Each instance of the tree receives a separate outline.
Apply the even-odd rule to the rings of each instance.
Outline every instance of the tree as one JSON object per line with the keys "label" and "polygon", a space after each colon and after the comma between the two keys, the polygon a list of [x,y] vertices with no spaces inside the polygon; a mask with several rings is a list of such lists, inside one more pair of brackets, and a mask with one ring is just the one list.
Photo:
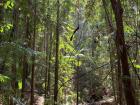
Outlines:
{"label": "tree", "polygon": [[59,64],[59,35],[60,23],[60,19],[59,21],[60,17],[59,15],[60,13],[60,9],[59,11],[60,5],[60,4],[59,0],[57,0],[57,17],[56,30],[56,43],[55,41],[56,45],[56,49],[55,60],[55,80],[54,84],[55,82],[54,89],[54,105],[55,105],[59,104],[57,103],[58,101],[58,78],[59,80],[58,76]]}
{"label": "tree", "polygon": [[111,0],[112,7],[115,15],[116,25],[117,29],[116,34],[116,44],[119,56],[121,61],[122,74],[123,78],[122,76],[122,81],[123,83],[125,96],[127,105],[136,105],[136,101],[134,93],[134,89],[132,85],[131,80],[129,69],[128,59],[127,55],[127,51],[124,38],[123,20],[122,17],[123,19],[123,8],[122,8],[120,0],[116,1],[118,0]]}
{"label": "tree", "polygon": [[[31,100],[30,105],[34,105],[34,97],[35,83],[35,55],[33,52],[32,59],[32,65],[31,78]],[[33,26],[34,24],[33,35],[32,48],[34,52],[35,50],[35,44],[36,30],[36,14],[37,10],[36,12],[37,6],[37,1],[35,0],[34,3],[34,22]]]}

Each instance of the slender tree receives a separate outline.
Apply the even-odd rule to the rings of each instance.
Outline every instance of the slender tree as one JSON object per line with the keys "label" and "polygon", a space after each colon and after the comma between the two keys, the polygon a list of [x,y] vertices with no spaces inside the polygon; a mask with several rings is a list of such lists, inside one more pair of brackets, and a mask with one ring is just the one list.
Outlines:
{"label": "slender tree", "polygon": [[50,60],[51,62],[52,50],[52,43],[53,45],[52,38],[52,32],[51,19],[51,15],[50,10],[51,12],[50,7],[50,0],[48,0],[47,5],[48,3],[48,7],[47,11],[48,9],[47,13],[48,12],[47,16],[48,20],[48,27],[47,28],[49,37],[48,38],[48,44],[49,46],[48,51],[49,49],[48,54],[48,69],[47,82],[47,89],[48,97],[50,97],[50,92],[51,78],[51,70],[50,72],[51,67],[51,63]]}
{"label": "slender tree", "polygon": [[57,0],[57,17],[56,30],[56,48],[55,61],[55,80],[54,84],[55,82],[54,87],[54,105],[57,105],[58,103],[58,78],[59,80],[58,76],[59,64],[59,34],[60,20],[59,21],[60,15],[59,17],[60,13],[60,2],[61,1]]}
{"label": "slender tree", "polygon": [[[3,0],[1,0],[0,3],[1,4],[0,7],[0,25],[3,25],[3,16],[4,18],[3,14],[4,16],[3,9]],[[0,43],[2,40],[2,33],[0,31]]]}
{"label": "slender tree", "polygon": [[[27,52],[24,52],[23,59],[23,64],[22,79],[22,95],[21,93],[23,99],[24,97],[24,93],[27,88],[27,79],[29,75],[29,70],[30,72],[29,68],[30,70],[29,65],[27,61]],[[24,39],[25,41],[23,46],[26,48],[31,47],[31,39],[30,30],[30,26],[31,22],[30,24],[30,19],[29,15],[25,14],[25,19],[24,17],[25,25],[25,32]],[[25,1],[27,2],[27,7],[29,10],[30,6],[30,0]],[[28,13],[30,14],[29,11]]]}
{"label": "slender tree", "polygon": [[[4,15],[3,10],[3,5],[0,5],[0,24],[2,27],[3,23],[3,17],[4,19],[3,13]],[[0,66],[0,74],[3,74],[5,66],[5,61],[4,59]],[[2,32],[0,32],[0,44],[2,41]],[[0,92],[1,90],[2,85],[0,83]],[[3,4],[3,1],[1,0],[0,3],[1,4]]]}
{"label": "slender tree", "polygon": [[[34,96],[35,82],[35,55],[33,52],[32,59],[32,66],[31,79],[31,100],[30,105],[34,105]],[[33,44],[32,48],[35,52],[35,44],[36,30],[36,10],[37,6],[36,8],[37,4],[36,0],[34,2],[34,22],[33,27],[34,25],[33,34],[33,39],[32,46]]]}
{"label": "slender tree", "polygon": [[49,57],[48,70],[48,77],[47,75],[48,79],[47,78],[48,82],[46,83],[48,83],[47,88],[47,92],[49,97],[50,96],[50,92],[51,78],[51,70],[50,72],[51,68],[51,61],[50,63],[52,56],[52,33],[50,33],[50,38],[49,39],[50,41],[49,46],[50,44],[49,49]]}
{"label": "slender tree", "polygon": [[131,80],[129,69],[128,59],[127,56],[127,52],[125,44],[124,35],[123,20],[123,8],[122,8],[120,0],[110,0],[111,2],[112,7],[115,15],[116,25],[117,29],[116,34],[116,41],[115,39],[117,47],[117,48],[121,63],[122,71],[122,80],[124,88],[124,92],[127,105],[136,105],[136,101],[134,93],[134,89],[132,85]]}

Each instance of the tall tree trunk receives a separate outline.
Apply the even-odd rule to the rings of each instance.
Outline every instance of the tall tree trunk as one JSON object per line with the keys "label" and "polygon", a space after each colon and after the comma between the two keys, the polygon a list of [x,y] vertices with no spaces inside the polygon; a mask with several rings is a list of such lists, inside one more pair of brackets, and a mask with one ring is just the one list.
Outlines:
{"label": "tall tree trunk", "polygon": [[[45,15],[45,17],[43,17],[44,25],[45,29],[44,30],[44,50],[46,53],[46,62],[45,75],[45,82],[44,80],[45,84],[45,100],[47,97],[47,82],[48,76],[47,78],[48,74],[48,61],[49,63],[48,59],[49,45],[49,27],[48,29],[49,25],[48,16]],[[43,7],[42,5],[43,9],[42,7],[43,13],[44,15],[46,13],[46,9],[44,8],[48,8],[46,7],[46,2],[45,4],[46,0],[43,0],[43,5],[42,3]],[[50,4],[47,4],[48,7],[49,5]]]}
{"label": "tall tree trunk", "polygon": [[122,101],[123,97],[122,90],[122,78],[121,80],[122,74],[121,70],[121,66],[120,62],[121,64],[120,59],[118,56],[118,63],[117,61],[118,67],[116,68],[118,68],[117,72],[117,76],[118,90],[118,100],[117,98],[119,105],[123,105]]}
{"label": "tall tree trunk", "polygon": [[[34,105],[34,95],[35,83],[35,79],[34,81],[35,77],[35,54],[32,54],[32,67],[31,80],[31,98],[30,105]],[[34,52],[35,50],[35,44],[36,30],[36,4],[37,6],[36,0],[34,2],[34,23],[33,36],[33,41],[32,46],[33,44],[32,48]]]}
{"label": "tall tree trunk", "polygon": [[59,23],[60,19],[59,21],[60,16],[59,18],[60,13],[59,6],[60,8],[60,4],[59,0],[57,0],[57,17],[56,30],[56,49],[55,62],[55,78],[54,91],[54,105],[57,105],[58,103],[57,104],[58,100],[57,102],[58,96],[58,78],[59,80],[58,76],[59,64],[59,33],[60,21]]}
{"label": "tall tree trunk", "polygon": [[46,65],[45,78],[45,99],[47,96],[47,86],[48,72],[48,59],[49,61],[48,56],[49,49],[47,48],[49,48],[48,43],[49,45],[49,34],[47,32],[47,35],[45,31],[45,37],[44,35],[45,39],[46,44],[45,42],[46,47],[45,45],[46,57]]}
{"label": "tall tree trunk", "polygon": [[2,3],[3,5],[3,0],[1,0],[0,3],[1,4],[0,7],[0,24],[2,22],[3,18],[3,7]]}
{"label": "tall tree trunk", "polygon": [[[0,5],[0,24],[3,25],[3,20],[4,16],[3,9],[3,5]],[[2,33],[0,31],[0,43],[2,40]],[[0,4],[4,3],[3,2],[3,0],[0,0]]]}
{"label": "tall tree trunk", "polygon": [[[13,24],[12,22],[13,26],[12,31],[11,33],[10,40],[12,43],[12,41],[16,41],[16,37],[18,36],[18,2],[19,1],[15,0],[16,3],[14,8],[13,11]],[[12,74],[15,76],[11,79],[14,79],[10,82],[12,82],[11,85],[12,83],[12,87],[14,94],[15,97],[17,93],[16,93],[18,86],[17,82],[18,84],[17,79],[17,67],[16,69],[17,60],[15,50],[17,49],[13,49],[13,51],[12,58],[13,56],[12,68],[11,66]],[[13,101],[11,98],[11,103],[9,104],[13,105]]]}
{"label": "tall tree trunk", "polygon": [[117,29],[116,34],[116,42],[117,48],[119,55],[121,63],[122,71],[122,80],[124,88],[124,92],[127,105],[136,105],[136,99],[134,93],[134,89],[132,85],[131,80],[129,69],[128,59],[127,56],[127,52],[125,44],[124,36],[123,21],[123,11],[120,0],[110,0],[111,2],[112,7],[115,15],[116,25]]}
{"label": "tall tree trunk", "polygon": [[49,49],[49,57],[48,70],[48,77],[47,75],[48,79],[47,78],[48,82],[46,83],[48,83],[47,88],[47,92],[49,97],[50,96],[50,92],[51,78],[51,70],[50,72],[51,68],[51,64],[50,60],[51,62],[52,52],[52,34],[51,32],[50,36],[49,40],[50,38],[50,42],[49,46],[50,44]]}
{"label": "tall tree trunk", "polygon": [[22,92],[21,97],[24,98],[24,93],[27,86],[26,79],[27,81],[28,73],[28,68],[27,57],[26,52],[23,57],[23,66],[22,79]]}
{"label": "tall tree trunk", "polygon": [[[24,97],[24,93],[26,89],[26,85],[27,87],[26,81],[29,75],[29,65],[27,61],[27,54],[25,51],[23,58],[23,66],[22,79],[22,94],[21,95],[23,99]],[[29,16],[25,16],[25,22],[26,20],[25,27],[26,27],[25,30],[25,37],[24,35],[25,42],[24,46],[25,48],[30,47],[31,47],[30,39],[31,35],[30,37],[30,33],[29,29],[30,31],[29,26],[30,28],[29,24],[30,24],[29,20]],[[29,5],[28,3],[28,7],[29,9]]]}
{"label": "tall tree trunk", "polygon": [[76,105],[80,104],[79,103],[79,67],[80,69],[79,65],[80,67],[79,63],[80,61],[79,60],[79,56],[78,59],[78,64],[76,74],[77,79],[76,80],[76,92],[77,96],[76,99],[77,97],[76,101]]}
{"label": "tall tree trunk", "polygon": [[47,10],[48,14],[47,16],[48,18],[48,25],[47,30],[48,28],[49,41],[48,42],[49,46],[48,59],[49,63],[48,61],[48,72],[47,81],[48,85],[47,83],[47,88],[48,98],[50,98],[50,89],[51,77],[50,79],[51,75],[51,70],[50,72],[51,66],[51,61],[50,63],[51,59],[51,55],[52,51],[51,53],[52,49],[52,43],[53,45],[52,38],[52,27],[50,21],[51,23],[51,19],[50,6],[50,0],[48,0],[47,4],[48,2],[48,12]]}

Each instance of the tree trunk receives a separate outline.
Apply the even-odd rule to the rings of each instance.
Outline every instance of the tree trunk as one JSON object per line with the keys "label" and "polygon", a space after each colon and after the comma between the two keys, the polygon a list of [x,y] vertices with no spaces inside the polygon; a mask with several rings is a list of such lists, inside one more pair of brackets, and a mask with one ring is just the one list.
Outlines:
{"label": "tree trunk", "polygon": [[[47,80],[48,78],[47,79],[48,73],[48,55],[49,49],[48,51],[49,46],[48,48],[49,41],[48,37],[49,39],[49,34],[47,32],[47,35],[45,31],[44,35],[45,39],[44,37],[45,41],[45,43],[46,47],[45,45],[46,57],[46,65],[45,78],[45,99],[47,96]],[[47,29],[47,31],[48,31],[48,30]]]}
{"label": "tree trunk", "polygon": [[47,77],[48,82],[47,80],[48,85],[47,83],[47,88],[48,98],[50,98],[50,92],[51,78],[51,70],[50,72],[51,67],[51,63],[50,60],[51,62],[52,50],[52,43],[53,45],[52,36],[52,32],[51,19],[51,15],[49,5],[50,7],[50,0],[48,0],[48,16],[47,14],[48,20],[48,28],[49,40],[49,44],[48,42],[49,46],[48,59],[49,63],[48,61],[48,77],[47,75],[48,79]]}
{"label": "tree trunk", "polygon": [[123,9],[122,9],[120,0],[110,0],[111,2],[111,3],[115,16],[117,30],[116,33],[116,42],[117,48],[119,55],[121,63],[122,71],[122,80],[124,88],[124,92],[127,105],[136,105],[136,99],[134,93],[134,89],[132,85],[130,76],[129,67],[127,55],[127,51],[125,45],[124,35],[123,22]]}
{"label": "tree trunk", "polygon": [[120,59],[119,57],[118,60],[117,64],[118,64],[117,76],[118,90],[118,100],[117,98],[119,105],[123,105],[122,101],[123,97],[122,90],[122,81],[121,77],[122,77],[121,69],[121,65],[120,62],[121,64]]}
{"label": "tree trunk", "polygon": [[[2,22],[3,16],[3,5],[1,5],[0,6],[0,24]],[[1,0],[0,3],[1,4],[3,3],[3,0]]]}
{"label": "tree trunk", "polygon": [[55,78],[54,91],[54,105],[57,105],[58,103],[57,104],[58,100],[57,102],[58,96],[58,78],[59,80],[58,76],[59,64],[59,25],[60,25],[59,21],[59,17],[60,13],[59,15],[60,11],[59,9],[60,5],[59,0],[57,0],[57,18],[56,31],[56,49],[55,62]]}
{"label": "tree trunk", "polygon": [[[3,25],[3,19],[4,15],[3,10],[3,5],[0,5],[0,24]],[[0,43],[2,40],[2,33],[0,31]],[[3,0],[0,0],[0,4],[4,3],[3,2]]]}
{"label": "tree trunk", "polygon": [[[10,39],[11,42],[16,40],[16,38],[18,35],[18,17],[19,19],[18,14],[18,1],[16,0],[16,2],[15,0],[16,4],[14,8],[13,12],[12,16],[13,14],[13,24],[12,22],[13,26],[11,34]],[[17,67],[16,69],[17,60],[15,50],[17,49],[13,49],[13,55],[12,53],[13,58],[12,67],[11,66],[12,74],[15,76],[11,79],[14,79],[11,81],[13,92],[14,90],[14,94],[16,97],[17,92],[16,92],[18,88],[17,73]],[[12,99],[11,98],[11,103],[9,104],[13,105],[14,104]]]}
{"label": "tree trunk", "polygon": [[27,81],[28,73],[28,68],[27,57],[26,52],[23,58],[23,66],[22,79],[22,92],[21,97],[24,98],[24,93],[27,86],[26,79]]}
{"label": "tree trunk", "polygon": [[49,58],[48,71],[48,80],[47,78],[48,82],[46,83],[48,83],[47,88],[47,92],[49,97],[50,96],[50,92],[51,78],[51,70],[50,72],[51,68],[51,64],[50,60],[51,62],[52,52],[52,34],[51,32],[50,36],[49,40],[50,38],[50,42],[49,46],[50,44],[49,49]]}
{"label": "tree trunk", "polygon": [[80,67],[79,62],[80,62],[78,57],[78,64],[76,74],[77,79],[76,80],[76,93],[77,91],[76,95],[77,93],[76,105],[80,104],[79,103],[79,77],[78,79],[79,75],[79,65]]}
{"label": "tree trunk", "polygon": [[[29,75],[29,66],[27,60],[27,54],[25,51],[23,58],[23,65],[22,78],[22,92],[21,97],[24,98],[24,92],[27,86],[26,81]],[[26,20],[25,27],[26,25],[25,32],[26,32],[24,38],[25,38],[25,42],[24,46],[25,48],[30,47],[31,47],[30,41],[30,37],[29,26],[30,28],[29,23],[30,25],[29,21],[29,17],[27,16],[25,16],[25,22]]]}
{"label": "tree trunk", "polygon": [[[31,80],[31,100],[30,105],[34,105],[34,95],[35,83],[35,79],[34,81],[35,77],[35,55],[33,52],[32,57],[32,67]],[[33,44],[32,48],[34,52],[35,50],[35,44],[36,30],[36,4],[37,6],[36,0],[34,2],[34,23],[33,36],[33,41],[32,46]]]}

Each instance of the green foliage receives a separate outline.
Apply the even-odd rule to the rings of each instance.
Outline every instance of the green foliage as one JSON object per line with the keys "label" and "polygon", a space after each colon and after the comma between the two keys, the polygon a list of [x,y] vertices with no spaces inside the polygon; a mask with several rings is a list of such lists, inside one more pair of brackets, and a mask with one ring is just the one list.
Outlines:
{"label": "green foliage", "polygon": [[134,65],[135,68],[140,69],[140,65],[136,64],[138,65]]}
{"label": "green foliage", "polygon": [[13,9],[14,5],[14,0],[7,0],[5,4],[4,3],[4,8],[7,9]]}
{"label": "green foliage", "polygon": [[3,33],[5,31],[3,30],[7,31],[11,29],[12,29],[13,25],[9,23],[8,24],[4,24],[6,25],[0,27],[0,33]]}
{"label": "green foliage", "polygon": [[18,89],[22,89],[22,81],[20,81],[22,80],[18,81]]}
{"label": "green foliage", "polygon": [[9,81],[10,81],[10,77],[0,74],[0,83],[5,83]]}

